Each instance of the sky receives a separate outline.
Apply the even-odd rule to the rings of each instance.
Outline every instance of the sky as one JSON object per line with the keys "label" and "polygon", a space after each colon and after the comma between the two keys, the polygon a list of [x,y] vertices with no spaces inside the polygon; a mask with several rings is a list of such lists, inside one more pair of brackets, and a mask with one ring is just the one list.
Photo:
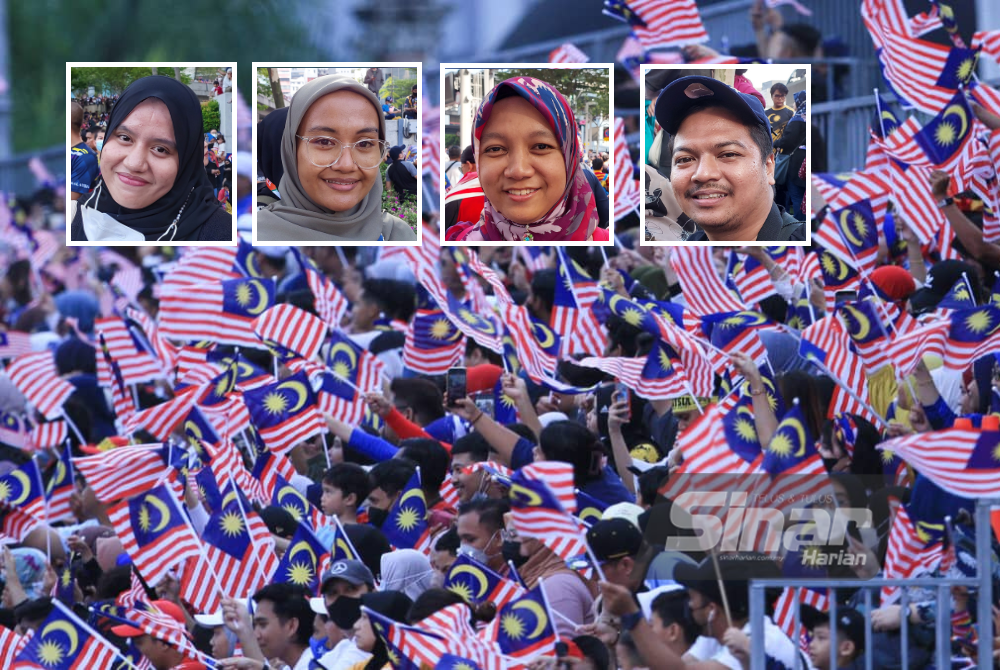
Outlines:
{"label": "sky", "polygon": [[768,91],[764,91],[762,86],[764,82],[778,79],[786,81],[793,71],[797,68],[793,65],[788,65],[780,64],[778,65],[748,65],[746,75],[757,89],[763,92],[766,99],[768,96]]}

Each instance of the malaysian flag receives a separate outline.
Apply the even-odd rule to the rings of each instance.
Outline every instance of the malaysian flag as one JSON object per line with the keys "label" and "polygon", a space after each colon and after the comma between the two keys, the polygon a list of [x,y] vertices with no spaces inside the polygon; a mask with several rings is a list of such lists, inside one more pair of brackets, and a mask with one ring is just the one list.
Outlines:
{"label": "malaysian flag", "polygon": [[[862,415],[870,421],[877,423],[881,420],[876,417],[867,403],[868,393],[868,386],[862,363],[850,348],[850,339],[840,323],[834,316],[826,316],[802,331],[799,352],[802,357],[817,364],[837,382],[828,410],[828,417],[840,412]],[[849,387],[860,400],[860,402],[846,391]]]}
{"label": "malaysian flag", "polygon": [[71,500],[75,490],[75,476],[70,447],[67,443],[59,452],[59,456],[52,467],[52,472],[45,486],[45,495],[47,499],[48,511],[48,521],[58,521],[74,518]]}
{"label": "malaysian flag", "polygon": [[160,332],[166,337],[182,341],[210,341],[253,348],[261,348],[261,344],[252,329],[253,321],[274,304],[275,282],[271,279],[256,279],[244,278],[190,286],[164,293],[160,303],[159,320]]}
{"label": "malaysian flag", "polygon": [[562,337],[563,354],[586,353],[597,356],[604,352],[607,340],[607,335],[603,326],[590,309],[601,293],[596,282],[585,273],[575,262],[567,258],[561,247],[557,249],[559,260],[551,319],[552,329]]}
{"label": "malaysian flag", "polygon": [[438,308],[424,288],[417,285],[417,300],[418,308],[408,327],[403,352],[404,365],[409,369],[422,374],[436,375],[443,374],[450,368],[460,364],[465,351],[465,342],[461,332],[442,310]]}
{"label": "malaysian flag", "polygon": [[21,466],[0,477],[0,500],[10,506],[18,508],[26,514],[44,520],[46,513],[46,500],[40,471],[36,460],[32,459],[28,461]]}
{"label": "malaysian flag", "polygon": [[[165,377],[163,365],[141,335],[130,328],[125,319],[118,317],[107,317],[95,321],[95,332],[102,336],[112,357],[116,360],[120,368],[122,377],[127,384],[137,384]],[[101,385],[107,387],[111,382],[110,370],[98,366],[98,380]]]}
{"label": "malaysian flag", "polygon": [[243,398],[255,426],[268,448],[276,453],[283,454],[289,451],[296,445],[324,430],[325,424],[317,409],[316,395],[305,372],[298,372],[275,384],[244,392]]}
{"label": "malaysian flag", "polygon": [[840,209],[829,211],[817,233],[817,243],[830,253],[835,254],[853,267],[867,271],[873,270],[878,252],[878,225],[869,200],[861,200]]}
{"label": "malaysian flag", "polygon": [[221,507],[211,515],[201,535],[204,542],[204,555],[189,559],[181,580],[181,596],[201,611],[216,611],[221,605],[219,594],[238,599],[245,599],[265,585],[277,568],[278,559],[273,549],[273,542],[267,527],[238,489],[230,487]]}
{"label": "malaysian flag", "polygon": [[318,268],[313,260],[305,255],[301,249],[293,246],[292,250],[304,272],[308,285],[314,296],[315,309],[320,318],[333,328],[340,327],[341,321],[348,308],[348,302],[346,298],[327,276]]}
{"label": "malaysian flag", "polygon": [[330,541],[331,553],[331,564],[341,560],[360,560],[360,555],[351,542],[338,518],[334,515],[333,523],[328,526],[332,531],[332,536]]}
{"label": "malaysian flag", "polygon": [[29,432],[30,428],[25,418],[6,412],[0,412],[0,443],[19,449],[26,449],[30,447],[29,436]]}
{"label": "malaysian flag", "polygon": [[108,516],[125,551],[130,557],[135,567],[151,583],[157,583],[165,577],[169,571],[189,557],[200,555],[201,541],[178,506],[180,492],[167,485],[160,485],[133,498],[119,502],[108,509]]}
{"label": "malaysian flag", "polygon": [[161,336],[158,328],[150,317],[141,311],[129,308],[124,315],[130,330],[136,338],[144,340],[147,344],[146,348],[153,350],[165,369],[169,370],[175,366],[179,348]]}
{"label": "malaysian flag", "polygon": [[32,353],[30,334],[12,331],[0,332],[0,359],[4,359],[15,358],[23,355]]}
{"label": "malaysian flag", "polygon": [[[241,239],[238,247],[193,247],[186,250],[178,261],[166,275],[162,287],[165,292],[192,285],[250,276],[259,276],[259,270],[250,267],[247,262],[252,248]],[[248,273],[248,269],[258,270]]]}
{"label": "malaysian flag", "polygon": [[290,460],[286,457],[265,450],[263,453],[258,453],[251,475],[255,479],[261,483],[257,488],[263,497],[262,501],[270,505],[278,486],[279,479],[286,482],[294,478],[295,470]]}
{"label": "malaysian flag", "polygon": [[668,48],[709,41],[709,37],[702,23],[695,0],[615,0],[605,2],[604,14],[627,21],[631,26],[633,33],[646,50]]}
{"label": "malaysian flag", "polygon": [[826,469],[806,426],[803,412],[797,402],[783,417],[764,450],[764,456],[761,469],[771,475],[771,481],[767,488],[767,494],[778,500],[805,501],[815,501],[820,494],[825,492],[832,493]]}
{"label": "malaysian flag", "polygon": [[625,138],[624,122],[622,118],[616,117],[614,121],[614,176],[615,222],[634,211],[641,215],[641,198],[637,181],[633,176],[634,166]]}
{"label": "malaysian flag", "polygon": [[737,312],[723,312],[702,316],[702,329],[713,348],[708,354],[717,372],[722,375],[728,370],[729,364],[728,356],[720,355],[717,350],[730,354],[736,352],[742,352],[755,361],[765,357],[767,353],[759,334],[758,330],[771,328],[776,325],[759,312],[745,310]]}
{"label": "malaysian flag", "polygon": [[959,427],[910,435],[880,443],[878,447],[902,458],[916,470],[946,491],[965,498],[988,498],[1000,495],[1000,432],[993,430],[977,430]]}
{"label": "malaysian flag", "polygon": [[891,362],[888,356],[890,337],[877,301],[876,296],[851,303],[843,303],[837,307],[835,313],[852,341],[853,347],[861,359],[869,375],[876,373]]}
{"label": "malaysian flag", "polygon": [[140,494],[154,487],[167,476],[167,460],[169,447],[165,445],[151,444],[149,445],[129,445],[112,449],[96,455],[73,458],[73,464],[77,471],[84,476],[97,499],[103,502],[110,502]]}
{"label": "malaysian flag", "polygon": [[197,393],[197,388],[181,392],[172,399],[136,413],[125,422],[125,428],[130,433],[142,427],[159,440],[167,440],[174,429],[178,424],[190,411],[195,404]]}
{"label": "malaysian flag", "polygon": [[964,91],[959,91],[948,105],[936,116],[924,125],[922,129],[913,136],[913,140],[923,151],[930,165],[949,165],[953,159],[960,155],[972,138],[975,119],[966,99]]}
{"label": "malaysian flag", "polygon": [[602,516],[608,505],[602,501],[576,488],[577,510],[574,514],[589,527],[602,519]]}
{"label": "malaysian flag", "polygon": [[732,277],[742,301],[749,305],[753,305],[776,293],[776,289],[768,271],[764,264],[752,256],[744,256],[741,261],[735,251],[730,251],[731,259],[736,258],[739,262],[736,266]]}
{"label": "malaysian flag", "polygon": [[827,589],[820,590],[803,587],[785,587],[775,604],[773,619],[775,623],[791,640],[795,640],[795,624],[796,614],[803,605],[811,607],[821,612],[828,612],[830,605]]}
{"label": "malaysian flag", "polygon": [[517,374],[523,369],[530,379],[554,391],[570,393],[581,393],[586,391],[561,382],[553,377],[554,370],[548,366],[552,364],[552,358],[537,338],[537,330],[531,317],[525,307],[505,303],[500,306],[507,334],[503,337],[505,367],[510,373]]}
{"label": "malaysian flag", "polygon": [[72,670],[86,670],[92,668],[109,668],[114,666],[115,659],[120,657],[119,650],[79,618],[68,608],[58,600],[53,600],[54,608],[35,633],[14,659],[13,665],[4,665],[15,669]]}
{"label": "malaysian flag", "polygon": [[410,626],[397,622],[363,606],[361,610],[368,618],[375,634],[387,647],[389,664],[396,670],[418,670],[425,667],[439,667],[438,663],[449,652],[449,644],[442,635],[435,634],[414,626]]}
{"label": "malaysian flag", "polygon": [[608,357],[588,357],[577,362],[578,365],[599,369],[623,382],[639,396],[652,400],[672,399],[693,393],[691,382],[677,353],[663,341],[657,340],[646,358]]}
{"label": "malaysian flag", "polygon": [[553,63],[585,63],[589,61],[589,57],[576,46],[572,43],[564,43],[558,47],[549,54],[548,62]]}
{"label": "malaysian flag", "polygon": [[19,356],[7,367],[7,374],[18,389],[32,405],[48,419],[52,419],[61,416],[63,412],[62,407],[75,390],[74,386],[59,376],[52,351],[45,351]]}
{"label": "malaysian flag", "polygon": [[327,324],[319,318],[293,305],[287,304],[278,304],[268,309],[253,321],[253,330],[265,345],[287,358],[290,352],[307,359],[312,359],[318,356],[328,328]]}
{"label": "malaysian flag", "polygon": [[31,450],[48,449],[55,448],[62,444],[68,437],[68,429],[65,420],[57,420],[39,423],[32,427],[28,437],[28,445]]}
{"label": "malaysian flag", "polygon": [[[895,517],[890,531],[883,570],[885,578],[903,579],[922,576],[932,573],[940,563],[942,556],[942,544],[939,540],[929,545],[920,536],[910,517],[906,506],[899,505],[896,510]],[[881,602],[883,606],[895,603],[900,595],[901,587],[889,586],[881,590]]]}
{"label": "malaysian flag", "polygon": [[130,301],[134,301],[144,286],[142,270],[132,262],[111,249],[103,248],[98,252],[98,257],[101,264],[114,272],[109,283],[116,288]]}
{"label": "malaysian flag", "polygon": [[705,315],[720,312],[736,312],[746,310],[746,305],[731,294],[716,271],[711,247],[676,247],[671,254],[671,264],[679,280],[688,308],[697,315]]}
{"label": "malaysian flag", "polygon": [[959,372],[964,371],[977,359],[1000,350],[1000,307],[993,305],[983,305],[972,309],[955,310],[952,314],[944,355],[944,364],[946,368]]}
{"label": "malaysian flag", "polygon": [[549,615],[549,610],[544,591],[544,587],[540,585],[534,589],[527,591],[498,610],[496,617],[484,634],[488,640],[495,640],[504,655],[518,659],[527,658],[554,651],[557,640],[556,626]]}
{"label": "malaysian flag", "polygon": [[525,590],[514,581],[505,578],[479,562],[461,553],[453,563],[445,577],[443,587],[459,595],[467,602],[475,605],[486,602],[492,602],[498,610],[513,599],[523,594]]}
{"label": "malaysian flag", "polygon": [[[22,636],[17,634],[11,629],[4,627],[0,627],[0,666],[7,668],[12,666],[15,657],[30,640],[31,634]],[[4,204],[0,202],[0,208],[5,208]]]}
{"label": "malaysian flag", "polygon": [[[441,111],[440,107],[430,107],[430,96],[424,94],[421,101],[422,105],[421,116],[422,121],[421,152],[421,164],[422,174],[429,176],[434,193],[441,193],[440,127]],[[421,241],[425,243],[428,238],[437,237],[432,231],[432,235],[421,235]],[[422,89],[426,92],[426,81]],[[436,199],[429,200],[436,203]]]}
{"label": "malaysian flag", "polygon": [[314,530],[329,524],[328,518],[308,500],[306,496],[291,483],[291,478],[287,479],[280,473],[276,473],[275,482],[270,501],[272,506],[279,507],[287,511],[297,523],[308,523]]}
{"label": "malaysian flag", "polygon": [[425,549],[429,542],[429,533],[428,512],[425,497],[420,485],[420,477],[418,469],[411,477],[397,499],[390,508],[381,529],[386,538],[397,549],[408,548]]}
{"label": "malaysian flag", "polygon": [[510,493],[512,519],[516,529],[523,536],[537,539],[565,561],[588,552],[587,545],[580,521],[573,515],[576,510],[576,501],[573,482],[573,468],[571,464],[557,461],[543,461],[527,465],[514,473]]}
{"label": "malaysian flag", "polygon": [[322,543],[305,523],[300,523],[272,577],[272,583],[289,583],[303,588],[314,595],[319,593],[321,576],[330,564],[330,550]]}
{"label": "malaysian flag", "polygon": [[[419,628],[436,635],[442,635],[447,643],[448,649],[439,654],[439,658],[458,655],[471,660],[474,666],[486,670],[503,670],[508,666],[500,654],[500,650],[496,645],[477,636],[469,620],[469,609],[465,604],[457,603],[438,610],[415,625]],[[438,663],[435,668],[441,667]]]}
{"label": "malaysian flag", "polygon": [[100,334],[99,339],[101,351],[101,356],[97,358],[97,365],[98,379],[101,386],[110,389],[113,402],[113,408],[119,430],[136,414],[135,402],[127,387],[118,361],[114,360],[105,340],[104,334]]}

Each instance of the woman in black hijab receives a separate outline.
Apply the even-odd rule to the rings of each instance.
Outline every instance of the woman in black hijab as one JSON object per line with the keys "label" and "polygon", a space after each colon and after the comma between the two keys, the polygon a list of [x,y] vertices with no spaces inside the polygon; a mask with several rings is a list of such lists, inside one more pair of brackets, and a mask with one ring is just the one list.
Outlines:
{"label": "woman in black hijab", "polygon": [[204,167],[205,148],[200,104],[194,92],[177,80],[164,76],[150,76],[135,81],[124,90],[111,115],[101,155],[101,177],[90,196],[80,200],[72,219],[70,238],[74,241],[127,242],[132,241],[168,242],[175,241],[231,241],[233,237],[232,218],[218,202]]}
{"label": "woman in black hijab", "polygon": [[[281,156],[281,142],[289,107],[284,107],[273,111],[263,118],[257,125],[257,162],[261,174],[276,187],[280,182],[284,172]],[[265,207],[279,199],[279,195],[273,191],[267,186],[267,182],[258,182],[257,188],[258,202],[258,208]]]}
{"label": "woman in black hijab", "polygon": [[[389,150],[389,156],[391,163],[386,173],[386,176],[392,185],[392,190],[400,194],[400,199],[407,197],[411,197],[415,199],[417,194],[417,181],[414,167],[399,159],[404,146],[395,146]],[[409,167],[413,167],[413,172],[410,171]]]}

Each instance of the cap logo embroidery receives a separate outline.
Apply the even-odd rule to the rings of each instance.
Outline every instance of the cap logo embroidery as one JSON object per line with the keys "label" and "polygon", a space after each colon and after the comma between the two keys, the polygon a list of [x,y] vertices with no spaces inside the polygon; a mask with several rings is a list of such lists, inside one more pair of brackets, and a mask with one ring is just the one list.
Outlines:
{"label": "cap logo embroidery", "polygon": [[348,568],[347,564],[343,563],[338,563],[334,565],[330,569],[331,574],[340,574],[346,572],[347,568]]}
{"label": "cap logo embroidery", "polygon": [[714,95],[714,92],[703,84],[699,83],[693,83],[686,87],[684,92],[687,97],[694,99],[702,97]]}

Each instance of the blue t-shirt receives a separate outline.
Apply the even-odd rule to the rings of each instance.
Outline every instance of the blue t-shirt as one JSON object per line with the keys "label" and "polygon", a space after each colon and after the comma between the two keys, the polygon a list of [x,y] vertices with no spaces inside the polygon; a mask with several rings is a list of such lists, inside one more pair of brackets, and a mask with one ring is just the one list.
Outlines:
{"label": "blue t-shirt", "polygon": [[99,167],[97,154],[93,152],[87,144],[82,142],[71,149],[71,191],[75,193],[86,194],[90,192],[99,172]]}

